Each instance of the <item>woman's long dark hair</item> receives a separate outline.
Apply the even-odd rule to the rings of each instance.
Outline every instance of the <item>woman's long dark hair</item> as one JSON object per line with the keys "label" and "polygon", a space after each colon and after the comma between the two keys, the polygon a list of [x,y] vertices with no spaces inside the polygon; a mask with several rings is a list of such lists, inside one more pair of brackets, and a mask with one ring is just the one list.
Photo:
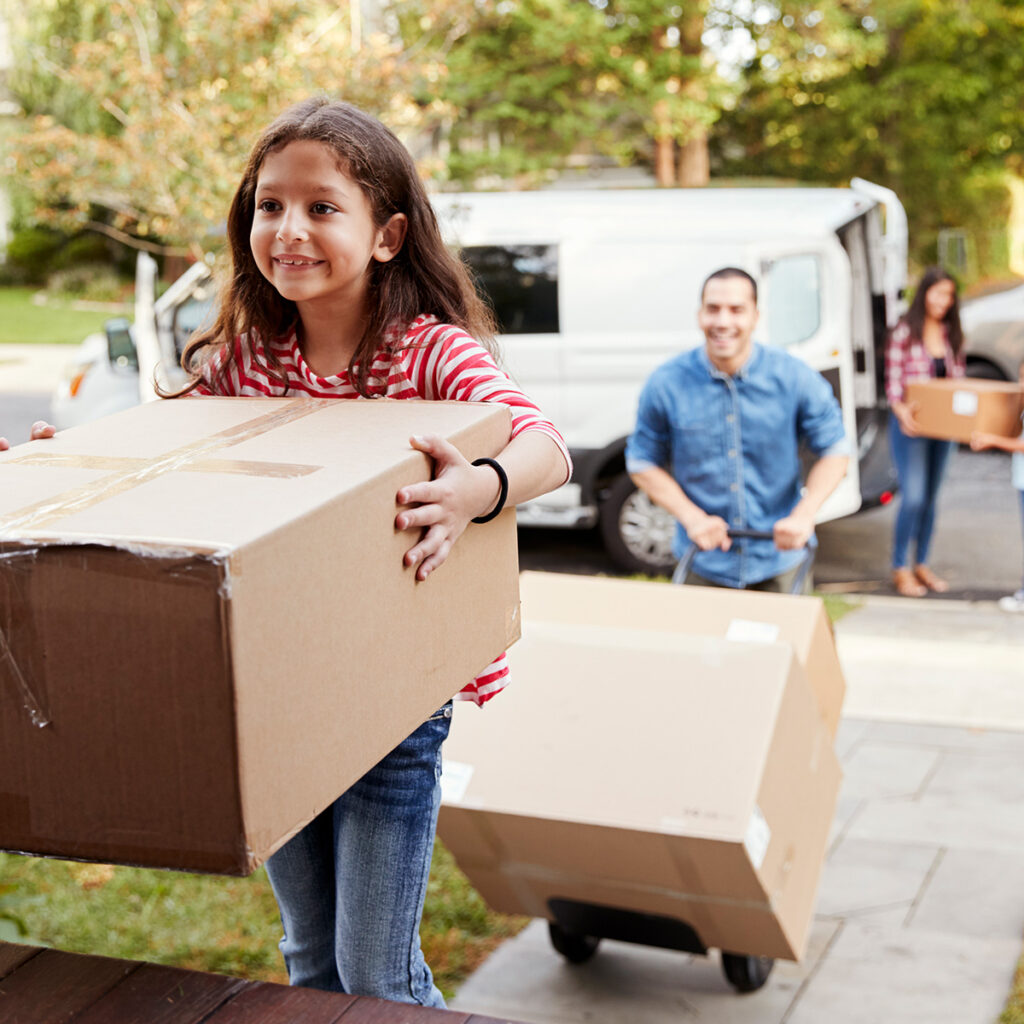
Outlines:
{"label": "woman's long dark hair", "polygon": [[929,289],[937,283],[948,280],[954,283],[954,294],[953,301],[943,320],[947,332],[947,336],[954,355],[959,355],[963,342],[963,336],[959,313],[959,289],[956,281],[949,272],[938,266],[930,266],[924,272],[916,289],[912,303],[904,318],[911,332],[912,337],[922,339],[926,313],[925,308],[925,298]]}
{"label": "woman's long dark hair", "polygon": [[[434,314],[440,321],[460,326],[494,353],[495,322],[489,307],[478,297],[466,266],[444,245],[434,213],[411,156],[401,142],[380,121],[349,104],[319,96],[297,104],[276,119],[257,141],[231,205],[226,226],[233,271],[223,290],[216,322],[191,340],[183,353],[182,366],[195,375],[209,349],[228,347],[218,376],[226,375],[235,359],[234,337],[241,335],[250,346],[261,341],[270,374],[287,387],[285,375],[268,342],[300,326],[297,304],[283,298],[258,270],[250,245],[258,174],[267,155],[299,140],[321,142],[335,152],[339,168],[362,188],[368,199],[376,227],[383,227],[394,213],[404,213],[408,222],[403,246],[391,261],[371,263],[368,298],[369,316],[349,366],[350,379],[360,394],[368,397],[373,356],[382,347],[388,327],[406,328],[419,314]],[[198,377],[179,393],[188,393],[199,381]]]}

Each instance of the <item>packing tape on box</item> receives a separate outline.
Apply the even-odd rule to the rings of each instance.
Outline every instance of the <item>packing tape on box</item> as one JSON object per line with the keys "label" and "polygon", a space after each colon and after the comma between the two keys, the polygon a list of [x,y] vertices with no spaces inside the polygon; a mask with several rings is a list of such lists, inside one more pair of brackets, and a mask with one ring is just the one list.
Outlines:
{"label": "packing tape on box", "polygon": [[[205,459],[194,462],[188,462],[178,467],[179,471],[190,472],[235,474],[288,479],[302,477],[318,471],[324,467],[309,465],[242,460]],[[7,465],[38,466],[49,468],[70,468],[96,470],[123,471],[135,464],[141,472],[151,464],[151,460],[131,457],[73,455],[48,453],[37,453],[8,460]]]}
{"label": "packing tape on box", "polygon": [[258,436],[329,406],[331,399],[296,399],[286,406],[264,414],[153,459],[123,458],[99,456],[65,456],[39,452],[9,460],[6,464],[74,466],[80,468],[112,469],[110,474],[81,487],[69,490],[14,512],[0,524],[0,538],[20,539],[24,535],[168,473],[183,470],[206,472],[243,472],[275,476],[300,476],[316,471],[319,467],[227,460],[207,460],[205,456]]}
{"label": "packing tape on box", "polygon": [[[207,456],[262,434],[327,407],[331,399],[296,399],[286,405],[151,460],[135,458],[36,452],[10,460],[6,464],[84,468],[111,471],[108,475],[87,485],[64,492],[21,509],[6,517],[0,527],[0,538],[23,542],[31,532],[165,474],[177,471],[242,473],[286,478],[307,475],[322,467],[237,460],[212,459]],[[0,625],[0,677],[9,679],[17,698],[36,727],[43,728],[51,723],[40,697],[29,683],[11,648],[12,624],[3,621]],[[9,567],[8,578],[16,578],[15,560],[33,557],[39,546],[37,541],[30,547],[23,544],[16,550],[0,554],[0,563]],[[130,550],[141,555],[156,553],[143,545],[128,545]]]}
{"label": "packing tape on box", "polygon": [[550,868],[530,863],[505,861],[497,864],[497,870],[511,883],[515,880],[553,886],[583,885],[624,887],[644,894],[700,906],[725,906],[762,911],[771,909],[770,899],[748,899],[683,891],[633,880],[608,879]]}
{"label": "packing tape on box", "polygon": [[33,725],[39,728],[44,728],[50,724],[50,719],[41,702],[27,682],[12,652],[4,630],[0,627],[0,668],[7,668],[3,675],[9,675],[13,682],[17,694]]}

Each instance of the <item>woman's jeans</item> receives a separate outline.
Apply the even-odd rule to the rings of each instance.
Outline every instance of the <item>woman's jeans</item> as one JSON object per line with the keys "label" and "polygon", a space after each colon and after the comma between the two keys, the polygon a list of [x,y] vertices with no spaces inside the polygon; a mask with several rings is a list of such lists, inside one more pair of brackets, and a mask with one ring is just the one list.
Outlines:
{"label": "woman's jeans", "polygon": [[452,709],[449,702],[270,858],[266,865],[280,911],[284,934],[280,943],[291,984],[435,1007],[446,1005],[421,952],[419,930],[430,868],[440,797],[441,745],[449,733]]}
{"label": "woman's jeans", "polygon": [[894,569],[907,566],[910,544],[915,543],[915,564],[926,564],[933,531],[938,492],[953,442],[920,437],[908,437],[900,428],[896,416],[890,415],[889,424],[890,447],[900,484],[901,498],[897,512],[892,551],[892,565]]}

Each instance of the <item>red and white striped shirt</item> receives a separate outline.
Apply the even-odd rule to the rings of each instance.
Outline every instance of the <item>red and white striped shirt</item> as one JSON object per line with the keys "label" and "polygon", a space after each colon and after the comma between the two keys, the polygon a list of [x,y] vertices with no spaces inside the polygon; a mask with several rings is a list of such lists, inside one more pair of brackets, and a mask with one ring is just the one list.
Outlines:
{"label": "red and white striped shirt", "polygon": [[[385,347],[374,356],[368,390],[373,397],[421,400],[448,400],[503,403],[512,413],[512,439],[528,430],[539,430],[553,439],[566,459],[566,480],[571,474],[571,461],[563,438],[541,411],[497,365],[486,349],[459,327],[439,323],[435,316],[421,315],[413,321],[399,345]],[[287,387],[272,377],[260,339],[234,339],[234,362],[222,373],[229,349],[219,349],[201,369],[202,380],[192,393],[210,396],[280,397],[299,393],[319,398],[355,399],[361,397],[346,372],[323,378],[314,373],[303,357],[295,333],[270,341],[270,347],[286,377]],[[456,696],[482,705],[507,685],[509,674],[507,656],[503,654]]]}
{"label": "red and white striped shirt", "polygon": [[[885,353],[886,396],[890,405],[904,400],[906,385],[911,380],[931,378],[935,376],[934,360],[927,351],[922,340],[914,337],[907,322],[901,319],[893,328],[888,338]],[[947,335],[944,359],[947,378],[962,378],[966,372],[963,354],[955,355]]]}

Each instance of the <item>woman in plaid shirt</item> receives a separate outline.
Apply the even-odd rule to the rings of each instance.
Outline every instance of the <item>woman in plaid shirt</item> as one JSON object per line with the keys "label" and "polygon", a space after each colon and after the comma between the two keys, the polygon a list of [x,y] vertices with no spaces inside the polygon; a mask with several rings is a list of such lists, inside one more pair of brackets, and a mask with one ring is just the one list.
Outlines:
{"label": "woman in plaid shirt", "polygon": [[[953,443],[919,436],[914,406],[905,399],[906,383],[913,379],[964,376],[965,367],[956,283],[944,269],[930,266],[923,274],[909,311],[892,330],[886,348],[886,394],[892,413],[889,423],[889,440],[902,494],[897,514],[892,550],[893,583],[901,596],[921,597],[929,590],[944,592],[949,585],[926,565],[934,524],[937,495]],[[912,543],[915,556],[913,569],[908,560]]]}

